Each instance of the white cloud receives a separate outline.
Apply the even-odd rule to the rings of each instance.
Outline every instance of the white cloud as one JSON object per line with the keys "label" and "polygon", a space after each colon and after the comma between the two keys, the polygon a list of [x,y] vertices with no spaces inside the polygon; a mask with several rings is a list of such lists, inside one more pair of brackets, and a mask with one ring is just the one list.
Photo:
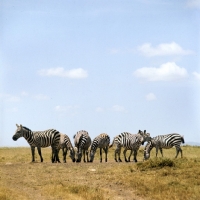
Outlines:
{"label": "white cloud", "polygon": [[153,47],[150,43],[146,43],[138,47],[138,51],[139,51],[144,55],[148,57],[156,56],[160,56],[177,55],[189,55],[193,53],[191,50],[187,50],[181,49],[183,48],[176,43],[174,42],[170,43],[164,43],[157,45],[159,46]]}
{"label": "white cloud", "polygon": [[2,99],[9,102],[18,102],[22,99],[20,97],[8,94],[0,94],[0,99]]}
{"label": "white cloud", "polygon": [[39,94],[32,97],[35,98],[37,100],[48,100],[50,98],[48,96],[41,94]]}
{"label": "white cloud", "polygon": [[43,69],[39,70],[39,75],[44,76],[56,76],[69,78],[76,79],[86,78],[88,77],[88,73],[84,69],[80,68],[68,70],[65,70],[65,69],[61,67],[56,67],[58,68]]}
{"label": "white cloud", "polygon": [[162,64],[159,68],[151,67],[146,67],[138,69],[132,74],[138,78],[148,81],[174,81],[183,79],[187,77],[188,75],[187,70],[184,68],[179,67],[176,63],[172,62],[167,62],[169,63]]}
{"label": "white cloud", "polygon": [[200,8],[200,0],[188,0],[187,3],[186,3],[188,7],[193,8]]}
{"label": "white cloud", "polygon": [[147,101],[152,101],[157,99],[155,95],[156,94],[150,93],[145,96],[145,97]]}
{"label": "white cloud", "polygon": [[112,106],[111,110],[117,112],[125,112],[125,108],[123,106],[117,105],[113,105],[115,106]]}
{"label": "white cloud", "polygon": [[200,80],[200,73],[194,72],[192,73],[197,80]]}

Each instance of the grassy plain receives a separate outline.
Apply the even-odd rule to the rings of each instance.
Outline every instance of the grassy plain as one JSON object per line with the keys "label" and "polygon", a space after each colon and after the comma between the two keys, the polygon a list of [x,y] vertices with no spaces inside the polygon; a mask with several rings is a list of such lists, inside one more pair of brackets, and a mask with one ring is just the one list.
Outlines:
{"label": "grassy plain", "polygon": [[31,162],[31,153],[30,148],[0,148],[0,200],[27,200],[31,199],[50,200],[62,200],[66,199],[89,200],[104,200],[108,199],[113,200],[130,200],[135,199],[140,200],[144,199],[167,200],[195,200],[200,199],[200,147],[183,146],[183,158],[174,159],[175,153],[175,149],[163,150],[164,158],[161,158],[161,154],[156,160],[155,155],[155,148],[151,153],[151,159],[147,161],[143,162],[143,153],[142,149],[139,151],[137,164],[133,162],[127,163],[116,163],[114,160],[114,150],[110,149],[107,163],[99,163],[99,152],[97,152],[93,163],[73,163],[68,156],[67,163],[56,163],[52,164],[50,161],[51,148],[42,149],[44,161],[42,164],[37,153],[35,164]]}

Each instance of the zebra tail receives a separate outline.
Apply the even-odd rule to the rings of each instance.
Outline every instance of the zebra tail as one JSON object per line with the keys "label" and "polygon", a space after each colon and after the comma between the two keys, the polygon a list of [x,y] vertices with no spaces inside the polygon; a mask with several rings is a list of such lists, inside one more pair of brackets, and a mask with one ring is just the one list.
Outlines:
{"label": "zebra tail", "polygon": [[184,136],[181,136],[181,142],[184,143],[185,143],[184,138]]}
{"label": "zebra tail", "polygon": [[112,144],[109,145],[109,148],[111,148],[114,144],[115,139],[114,137]]}

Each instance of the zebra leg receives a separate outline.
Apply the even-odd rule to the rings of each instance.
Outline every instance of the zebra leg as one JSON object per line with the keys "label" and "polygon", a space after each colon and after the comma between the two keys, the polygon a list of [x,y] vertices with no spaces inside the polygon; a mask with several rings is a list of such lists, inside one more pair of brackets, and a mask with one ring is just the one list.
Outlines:
{"label": "zebra leg", "polygon": [[82,156],[82,150],[79,146],[77,152],[77,157],[76,162],[81,162]]}
{"label": "zebra leg", "polygon": [[158,151],[158,147],[156,145],[156,156],[157,158]]}
{"label": "zebra leg", "polygon": [[107,157],[108,151],[108,147],[104,147],[106,148],[103,148],[105,153],[105,162],[107,162]]}
{"label": "zebra leg", "polygon": [[58,150],[54,147],[52,147],[52,163],[57,162],[61,163],[60,162],[58,155],[59,150]]}
{"label": "zebra leg", "polygon": [[176,154],[175,158],[177,158],[180,150],[181,153],[181,158],[182,156],[182,149],[180,147],[176,147]]}
{"label": "zebra leg", "polygon": [[120,159],[121,150],[121,146],[118,152],[119,162],[122,162],[121,157]]}
{"label": "zebra leg", "polygon": [[55,158],[53,150],[53,146],[52,149],[52,155],[51,158],[53,164],[55,160]]}
{"label": "zebra leg", "polygon": [[117,148],[115,151],[115,161],[118,162],[117,157]]}
{"label": "zebra leg", "polygon": [[85,155],[85,150],[83,150],[84,160],[82,161],[86,162]]}
{"label": "zebra leg", "polygon": [[42,162],[43,162],[43,158],[41,152],[41,147],[37,147],[38,153],[40,157],[41,161]]}
{"label": "zebra leg", "polygon": [[136,159],[137,155],[137,150],[134,150],[134,161],[137,162],[137,157]]}
{"label": "zebra leg", "polygon": [[88,150],[86,150],[87,162],[89,162],[89,154]]}
{"label": "zebra leg", "polygon": [[60,163],[59,156],[58,152],[59,154],[59,150],[57,149],[55,149],[55,152],[56,160],[59,164]]}
{"label": "zebra leg", "polygon": [[100,148],[100,162],[102,162],[102,148]]}
{"label": "zebra leg", "polygon": [[66,148],[62,148],[63,156],[63,162],[66,163],[66,162],[67,149]]}
{"label": "zebra leg", "polygon": [[181,155],[181,159],[183,157],[182,154],[182,149],[180,148]]}
{"label": "zebra leg", "polygon": [[163,158],[163,153],[162,148],[160,148],[160,152]]}
{"label": "zebra leg", "polygon": [[132,148],[129,156],[128,161],[129,163],[130,161],[130,159],[133,152]]}
{"label": "zebra leg", "polygon": [[32,146],[31,148],[32,156],[32,162],[35,162],[35,147]]}
{"label": "zebra leg", "polygon": [[126,153],[127,149],[124,149],[123,153],[124,155],[125,162],[129,162],[128,161],[126,157]]}

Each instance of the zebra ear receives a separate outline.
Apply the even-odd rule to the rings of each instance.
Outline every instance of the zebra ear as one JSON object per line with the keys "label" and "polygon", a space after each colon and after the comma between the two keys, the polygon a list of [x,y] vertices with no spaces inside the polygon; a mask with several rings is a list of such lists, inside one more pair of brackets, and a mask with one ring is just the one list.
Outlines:
{"label": "zebra ear", "polygon": [[21,129],[22,127],[22,125],[20,124]]}
{"label": "zebra ear", "polygon": [[144,130],[144,133],[146,133],[146,130]]}
{"label": "zebra ear", "polygon": [[16,123],[17,129],[19,127],[18,123],[17,125]]}

